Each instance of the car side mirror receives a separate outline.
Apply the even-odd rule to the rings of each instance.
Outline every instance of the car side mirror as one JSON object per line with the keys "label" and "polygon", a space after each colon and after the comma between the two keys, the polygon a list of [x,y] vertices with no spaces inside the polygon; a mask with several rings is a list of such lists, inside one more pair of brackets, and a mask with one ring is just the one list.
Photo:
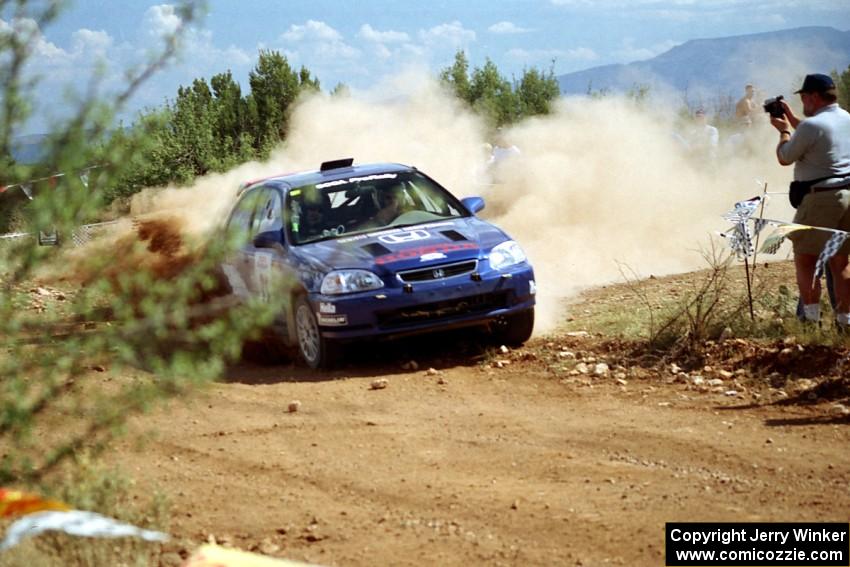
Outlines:
{"label": "car side mirror", "polygon": [[483,198],[476,196],[461,198],[461,202],[472,214],[476,214],[485,208],[485,202]]}
{"label": "car side mirror", "polygon": [[265,231],[256,235],[253,240],[253,247],[260,249],[277,249],[282,248],[283,243],[282,240],[282,234],[280,230],[274,230],[270,231]]}

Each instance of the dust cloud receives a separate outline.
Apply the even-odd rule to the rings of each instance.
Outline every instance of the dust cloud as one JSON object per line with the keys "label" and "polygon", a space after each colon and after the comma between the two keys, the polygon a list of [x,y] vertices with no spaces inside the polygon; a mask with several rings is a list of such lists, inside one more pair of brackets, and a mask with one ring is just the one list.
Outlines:
{"label": "dust cloud", "polygon": [[[290,135],[266,163],[248,163],[223,174],[207,175],[188,187],[151,188],[137,195],[132,204],[132,216],[165,215],[180,219],[184,233],[201,236],[218,226],[242,182],[290,171],[316,169],[324,160],[353,157],[358,164],[375,161],[398,162],[419,167],[458,196],[481,195],[488,203],[482,216],[497,223],[524,247],[535,267],[539,293],[537,332],[550,331],[564,315],[563,299],[586,287],[623,280],[622,267],[643,277],[707,268],[700,250],[709,247],[712,234],[729,226],[719,217],[736,202],[762,193],[764,181],[769,191],[785,191],[792,172],[779,166],[773,154],[777,137],[765,118],[746,131],[730,136],[722,132],[717,158],[688,154],[681,142],[691,125],[674,114],[679,105],[639,105],[630,99],[614,97],[560,99],[551,115],[527,120],[497,135],[520,148],[519,154],[489,166],[485,144],[496,141],[482,120],[421,73],[407,73],[386,82],[371,93],[334,97],[321,93],[300,101],[290,118]],[[792,210],[778,194],[766,208],[765,217],[789,220]]]}
{"label": "dust cloud", "polygon": [[[681,124],[662,109],[639,108],[630,100],[607,97],[599,100],[569,99],[561,101],[553,115],[519,124],[506,135],[522,152],[494,173],[499,181],[484,194],[500,211],[493,219],[522,243],[534,264],[540,288],[540,331],[549,330],[563,314],[557,302],[582,288],[623,280],[622,270],[645,277],[706,268],[703,252],[711,247],[712,234],[729,227],[720,217],[736,202],[761,194],[766,182],[768,191],[783,191],[791,172],[778,165],[773,154],[777,136],[766,120],[730,139],[722,139],[715,160],[704,154],[688,155],[678,136],[687,137],[690,124]],[[779,194],[764,209],[767,218],[789,219],[792,211]]]}

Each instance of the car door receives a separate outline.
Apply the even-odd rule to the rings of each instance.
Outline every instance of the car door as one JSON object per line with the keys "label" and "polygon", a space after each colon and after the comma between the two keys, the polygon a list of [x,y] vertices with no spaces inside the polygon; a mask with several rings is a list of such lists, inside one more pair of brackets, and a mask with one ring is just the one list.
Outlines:
{"label": "car door", "polygon": [[249,230],[250,237],[248,246],[244,252],[250,273],[248,281],[250,292],[262,300],[269,302],[278,282],[284,274],[284,248],[256,248],[253,244],[254,237],[263,232],[278,232],[283,245],[282,197],[280,192],[273,188],[263,188],[259,194],[255,211]]}
{"label": "car door", "polygon": [[222,269],[231,289],[236,296],[245,299],[252,293],[250,282],[253,275],[253,245],[251,232],[254,225],[257,207],[263,192],[259,189],[252,189],[244,194],[233,208],[225,228],[225,236],[230,245],[235,247],[233,253],[228,256],[222,264]]}

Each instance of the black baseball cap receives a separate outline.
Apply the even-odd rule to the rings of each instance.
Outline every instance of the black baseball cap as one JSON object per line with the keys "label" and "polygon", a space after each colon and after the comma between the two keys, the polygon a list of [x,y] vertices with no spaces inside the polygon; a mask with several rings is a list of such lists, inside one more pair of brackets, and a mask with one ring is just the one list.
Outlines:
{"label": "black baseball cap", "polygon": [[832,79],[829,75],[821,74],[810,74],[805,77],[802,87],[794,94],[805,93],[814,93],[812,92],[823,93],[835,89],[835,85]]}

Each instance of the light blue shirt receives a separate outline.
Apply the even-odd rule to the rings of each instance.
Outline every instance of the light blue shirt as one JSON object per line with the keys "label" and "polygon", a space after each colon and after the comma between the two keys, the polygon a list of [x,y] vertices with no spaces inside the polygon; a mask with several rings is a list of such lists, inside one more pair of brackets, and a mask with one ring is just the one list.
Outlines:
{"label": "light blue shirt", "polygon": [[789,141],[779,147],[778,154],[785,163],[795,163],[794,180],[801,181],[829,177],[831,178],[818,183],[816,187],[836,187],[850,184],[850,113],[840,108],[836,102],[820,109],[812,116],[799,123]]}

